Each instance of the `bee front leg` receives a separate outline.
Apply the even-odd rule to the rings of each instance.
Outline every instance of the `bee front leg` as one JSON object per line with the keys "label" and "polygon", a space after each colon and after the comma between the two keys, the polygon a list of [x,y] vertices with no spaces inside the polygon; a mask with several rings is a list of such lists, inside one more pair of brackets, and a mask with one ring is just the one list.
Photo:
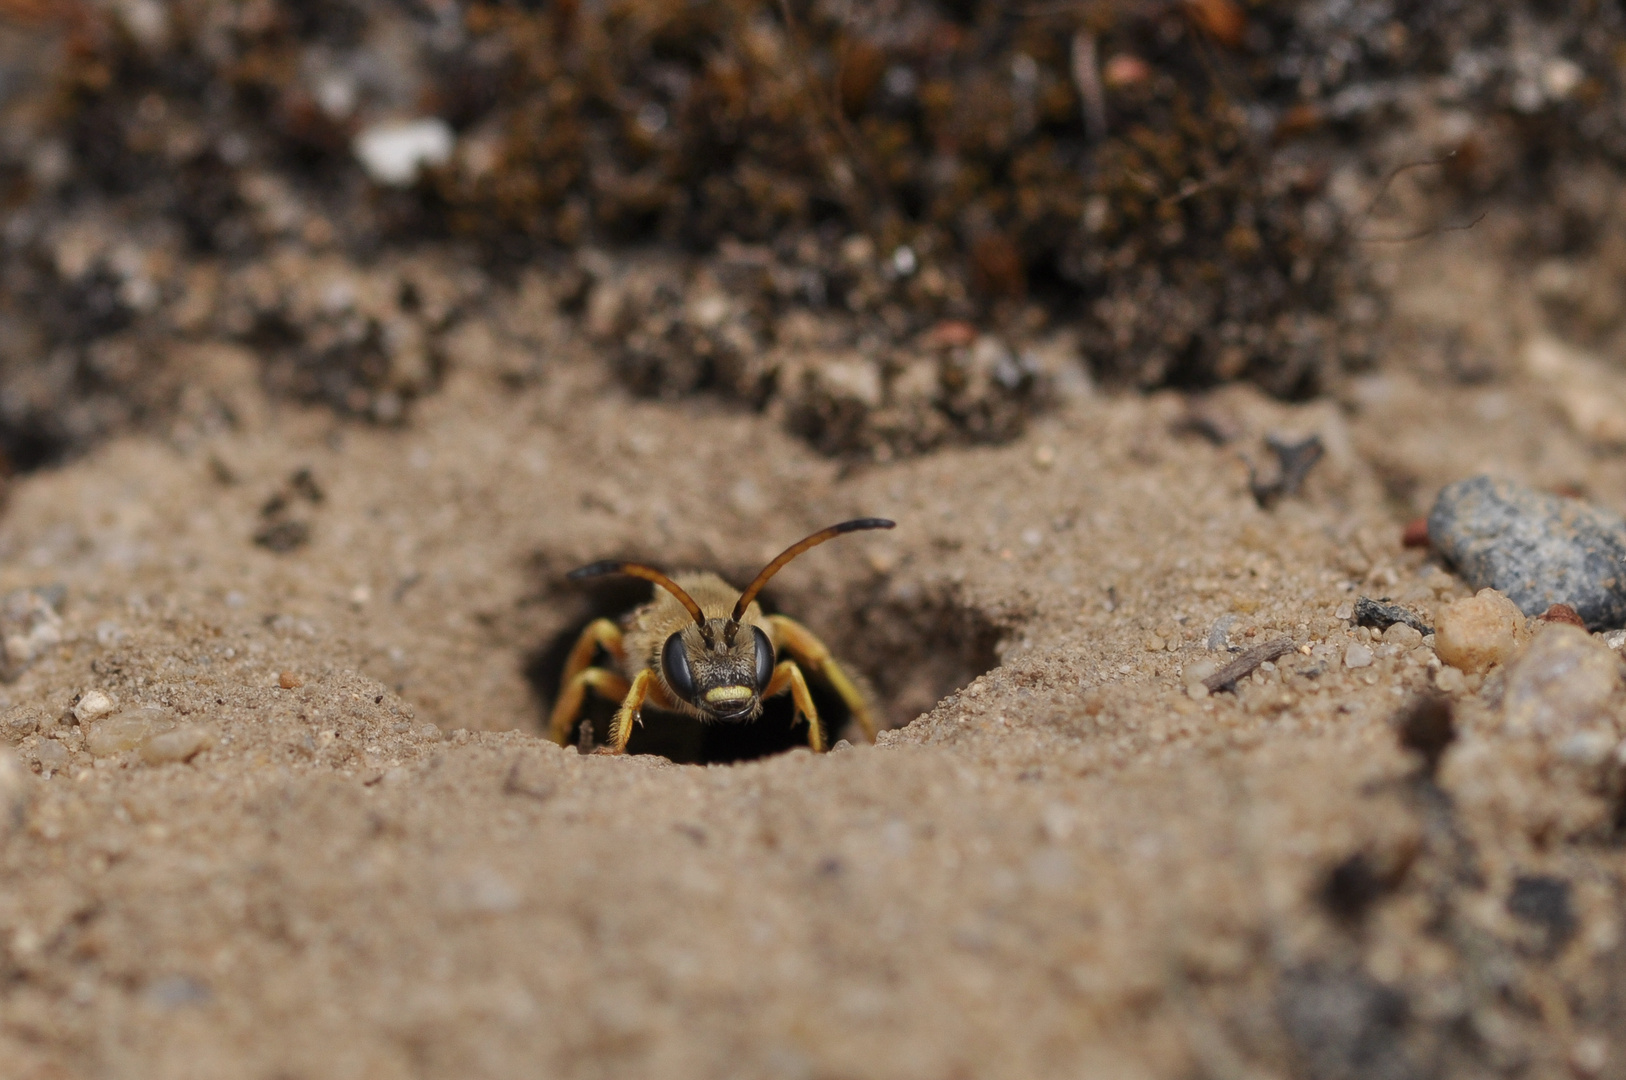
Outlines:
{"label": "bee front leg", "polygon": [[600,749],[599,753],[622,755],[630,738],[634,722],[641,722],[641,710],[645,700],[659,688],[653,685],[654,675],[653,671],[646,669],[639,672],[630,685],[612,726],[609,745]]}
{"label": "bee front leg", "polygon": [[805,627],[786,616],[772,615],[766,618],[776,647],[787,653],[814,674],[825,679],[839,695],[869,742],[875,742],[876,728],[869,704],[864,694],[844,671],[821,640]]}
{"label": "bee front leg", "polygon": [[809,726],[808,743],[815,753],[825,752],[826,747],[820,720],[803,673],[794,660],[784,660],[777,664],[768,684],[762,693],[763,698],[772,697],[789,689],[792,694],[794,713],[808,718]]}

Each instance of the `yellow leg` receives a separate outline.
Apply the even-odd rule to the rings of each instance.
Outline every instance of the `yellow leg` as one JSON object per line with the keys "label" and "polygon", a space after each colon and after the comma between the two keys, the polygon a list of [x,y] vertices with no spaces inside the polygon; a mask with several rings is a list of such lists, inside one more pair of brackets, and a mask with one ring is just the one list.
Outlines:
{"label": "yellow leg", "polygon": [[618,698],[626,693],[626,679],[621,679],[619,689],[612,683],[600,684],[600,680],[613,676],[608,670],[582,684],[579,677],[591,669],[591,663],[598,648],[602,647],[619,663],[625,656],[622,631],[613,621],[601,618],[593,621],[581,633],[566,660],[561,677],[561,689],[550,717],[550,737],[562,746],[568,743],[574,723],[580,710],[585,690],[588,685],[609,697]]}
{"label": "yellow leg", "polygon": [[816,753],[823,752],[826,747],[818,714],[802,672],[794,660],[784,660],[777,664],[767,686],[761,695],[765,698],[771,697],[790,689],[793,700],[793,724],[796,715],[805,716],[809,723],[808,745]]}
{"label": "yellow leg", "polygon": [[639,672],[631,684],[617,713],[612,727],[608,746],[600,749],[598,753],[619,754],[624,752],[631,735],[634,722],[641,722],[641,710],[646,698],[650,697],[652,692],[658,690],[653,671],[646,669]]}
{"label": "yellow leg", "polygon": [[786,616],[773,615],[766,618],[777,649],[788,654],[815,675],[825,679],[840,696],[868,741],[874,743],[876,728],[869,704],[864,695],[846,674],[821,640],[805,627]]}
{"label": "yellow leg", "polygon": [[597,648],[602,647],[620,664],[625,658],[622,629],[610,619],[600,618],[589,624],[582,632],[566,660],[561,679],[561,686],[568,685],[574,677],[590,666]]}
{"label": "yellow leg", "polygon": [[550,719],[550,738],[561,745],[568,745],[588,687],[606,698],[614,700],[625,696],[629,688],[628,680],[619,674],[604,668],[589,667],[574,674],[568,681],[558,697]]}

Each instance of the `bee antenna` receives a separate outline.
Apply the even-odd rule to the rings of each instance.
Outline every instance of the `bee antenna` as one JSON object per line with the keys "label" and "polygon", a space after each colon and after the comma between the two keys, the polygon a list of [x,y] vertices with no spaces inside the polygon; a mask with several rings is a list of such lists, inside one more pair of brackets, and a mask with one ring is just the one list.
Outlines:
{"label": "bee antenna", "polygon": [[731,639],[740,620],[767,581],[785,565],[804,552],[837,536],[851,532],[875,529],[890,529],[896,526],[894,521],[878,518],[862,518],[836,524],[814,533],[788,548],[764,567],[741,595],[725,628],[725,636]]}
{"label": "bee antenna", "polygon": [[650,581],[671,593],[683,606],[704,632],[708,629],[703,611],[693,598],[664,573],[652,567],[638,563],[613,560],[604,560],[572,571],[566,576],[570,580],[580,580],[609,574],[620,573]]}

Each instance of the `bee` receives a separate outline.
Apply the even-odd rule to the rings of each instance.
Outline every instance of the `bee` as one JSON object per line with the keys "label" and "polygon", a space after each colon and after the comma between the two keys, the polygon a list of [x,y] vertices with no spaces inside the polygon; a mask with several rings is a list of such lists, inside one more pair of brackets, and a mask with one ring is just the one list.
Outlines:
{"label": "bee", "polygon": [[[816,753],[826,750],[826,741],[805,675],[821,677],[837,692],[868,740],[874,742],[876,727],[867,699],[812,631],[784,615],[764,615],[755,599],[765,584],[787,563],[811,548],[848,532],[895,527],[890,519],[864,518],[829,526],[792,545],[765,566],[741,593],[713,572],[696,572],[671,577],[645,564],[606,560],[570,572],[571,581],[618,573],[651,581],[663,591],[627,616],[624,627],[608,619],[597,619],[583,631],[565,662],[559,695],[550,718],[550,736],[563,746],[568,741],[588,690],[621,702],[604,753],[622,754],[645,704],[705,722],[748,723],[760,717],[764,699],[790,691],[796,716],[809,720],[808,744]],[[591,664],[599,648],[605,649],[620,671]]]}

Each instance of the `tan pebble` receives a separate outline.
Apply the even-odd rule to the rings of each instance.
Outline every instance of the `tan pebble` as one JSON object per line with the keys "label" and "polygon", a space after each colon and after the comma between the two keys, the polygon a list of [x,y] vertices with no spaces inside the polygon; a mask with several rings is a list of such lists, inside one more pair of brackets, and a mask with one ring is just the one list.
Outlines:
{"label": "tan pebble", "polygon": [[96,757],[104,757],[137,747],[152,734],[154,726],[149,716],[133,714],[131,716],[107,718],[89,726],[85,735],[85,749]]}
{"label": "tan pebble", "polygon": [[281,688],[286,689],[293,689],[298,688],[304,685],[304,679],[297,673],[290,671],[284,671],[279,674],[278,681]]}
{"label": "tan pebble", "polygon": [[215,744],[215,735],[210,729],[197,725],[187,725],[152,736],[141,745],[141,758],[145,763],[153,765],[176,762],[185,762]]}
{"label": "tan pebble", "polygon": [[15,706],[0,714],[0,737],[14,744],[35,731],[49,727],[49,715],[38,709],[30,706]]}
{"label": "tan pebble", "polygon": [[1034,452],[1034,464],[1042,469],[1047,469],[1054,465],[1056,458],[1056,453],[1053,447],[1046,445],[1039,445]]}
{"label": "tan pebble", "polygon": [[1420,645],[1424,636],[1415,628],[1405,624],[1397,622],[1388,627],[1382,634],[1383,642],[1400,645],[1406,650]]}
{"label": "tan pebble", "polygon": [[21,824],[32,779],[22,764],[10,750],[0,747],[0,837],[4,837]]}
{"label": "tan pebble", "polygon": [[72,710],[75,718],[82,724],[96,720],[109,715],[116,711],[118,706],[117,701],[111,695],[99,690],[91,690],[85,692]]}
{"label": "tan pebble", "polygon": [[1458,693],[1466,688],[1466,678],[1461,670],[1450,666],[1443,666],[1435,675],[1435,683],[1438,689],[1446,693]]}
{"label": "tan pebble", "polygon": [[1503,724],[1511,733],[1564,734],[1610,724],[1622,676],[1621,658],[1580,628],[1564,623],[1548,623],[1508,671],[1503,700]]}
{"label": "tan pebble", "polygon": [[1484,589],[1472,597],[1450,603],[1441,609],[1436,621],[1435,650],[1443,662],[1469,675],[1482,673],[1507,660],[1514,651],[1524,620],[1522,613],[1507,597],[1493,589]]}

